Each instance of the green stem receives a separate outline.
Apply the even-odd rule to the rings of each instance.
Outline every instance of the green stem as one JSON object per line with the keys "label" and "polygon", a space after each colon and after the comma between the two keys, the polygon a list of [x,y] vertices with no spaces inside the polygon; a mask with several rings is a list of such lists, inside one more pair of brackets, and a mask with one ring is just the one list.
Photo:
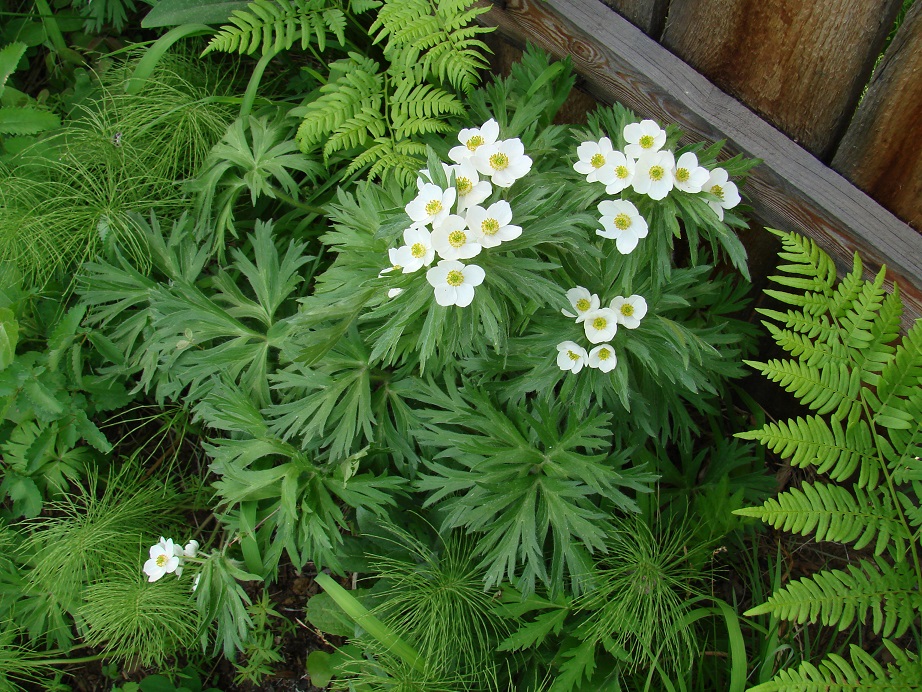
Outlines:
{"label": "green stem", "polygon": [[265,70],[269,63],[280,51],[271,48],[267,53],[262,56],[258,62],[252,74],[245,93],[241,107],[240,118],[245,121],[252,109],[257,93],[258,88]]}
{"label": "green stem", "polygon": [[325,213],[322,208],[309,205],[299,201],[277,188],[273,187],[272,189],[272,193],[276,198],[302,210],[321,216]]}
{"label": "green stem", "polygon": [[[185,24],[173,28],[157,40],[147,51],[144,56],[139,62],[131,78],[126,82],[125,91],[130,95],[135,95],[139,93],[163,56],[175,43],[184,38],[194,35],[208,34],[213,32],[213,28],[200,24]],[[36,0],[43,2],[46,0]]]}
{"label": "green stem", "polygon": [[107,655],[101,654],[74,658],[46,659],[32,659],[28,660],[28,664],[37,666],[60,665],[68,665],[73,664],[86,663],[104,659]]}
{"label": "green stem", "polygon": [[46,0],[35,0],[35,4],[43,23],[50,38],[57,51],[62,54],[68,51],[63,35],[50,7]]}

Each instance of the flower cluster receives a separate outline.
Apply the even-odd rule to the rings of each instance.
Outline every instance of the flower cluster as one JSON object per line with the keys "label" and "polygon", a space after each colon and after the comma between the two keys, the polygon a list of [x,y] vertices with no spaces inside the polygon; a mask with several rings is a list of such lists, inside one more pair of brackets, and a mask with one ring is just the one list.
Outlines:
{"label": "flower cluster", "polygon": [[[662,200],[674,189],[693,194],[704,191],[718,198],[707,202],[722,222],[725,210],[735,207],[740,201],[738,189],[723,168],[707,169],[700,166],[696,155],[691,152],[683,153],[677,161],[672,151],[663,149],[667,136],[654,120],[644,120],[639,123],[631,123],[624,127],[623,138],[627,143],[623,152],[614,150],[610,138],[604,137],[597,142],[584,142],[577,147],[578,160],[574,165],[575,171],[586,176],[588,182],[598,182],[605,185],[607,194],[618,194],[630,187],[635,193],[646,195],[654,200]],[[623,254],[629,254],[648,233],[647,224],[634,205],[626,200],[605,200],[598,205],[603,230],[597,231],[598,235],[615,240],[618,250]]]}
{"label": "flower cluster", "polygon": [[148,582],[155,582],[168,573],[175,573],[177,577],[181,576],[185,560],[189,558],[195,558],[200,544],[193,538],[182,548],[171,539],[165,539],[162,535],[157,543],[149,548],[149,558],[143,566],[143,571],[148,577]]}
{"label": "flower cluster", "polygon": [[[499,123],[491,119],[481,127],[461,130],[458,136],[461,145],[451,149],[449,156],[455,165],[441,164],[450,187],[444,188],[433,182],[429,169],[423,169],[417,181],[418,195],[404,207],[413,224],[403,232],[403,246],[389,250],[390,267],[381,272],[398,271],[412,273],[431,265],[437,255],[440,262],[426,272],[427,281],[434,289],[436,302],[440,305],[466,307],[473,301],[475,287],[484,282],[485,272],[479,265],[461,262],[475,258],[483,249],[496,247],[521,235],[522,228],[512,224],[512,209],[507,201],[500,199],[487,206],[482,206],[494,193],[493,186],[507,188],[530,171],[533,160],[524,153],[524,146],[518,138],[499,140]],[[400,294],[400,289],[390,289],[389,298]]]}
{"label": "flower cluster", "polygon": [[569,340],[560,343],[557,347],[558,352],[557,363],[561,370],[577,373],[586,365],[606,373],[615,368],[617,364],[617,356],[610,342],[617,332],[619,325],[629,329],[636,329],[647,312],[647,304],[643,297],[635,294],[628,297],[617,296],[611,300],[608,307],[601,307],[599,296],[580,285],[567,291],[567,297],[574,311],[562,310],[563,314],[582,324],[587,340],[595,346],[589,351],[577,343]]}

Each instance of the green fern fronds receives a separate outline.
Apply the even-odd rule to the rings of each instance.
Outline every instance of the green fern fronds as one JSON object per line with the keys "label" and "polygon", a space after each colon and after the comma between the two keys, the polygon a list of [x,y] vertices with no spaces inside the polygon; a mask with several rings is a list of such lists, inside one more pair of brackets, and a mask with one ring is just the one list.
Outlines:
{"label": "green fern fronds", "polygon": [[787,391],[792,393],[804,404],[821,414],[833,413],[835,418],[844,420],[858,403],[857,398],[861,383],[859,370],[850,371],[844,363],[828,361],[817,367],[811,366],[798,360],[788,360],[782,361],[774,359],[764,363],[744,361],[772,381],[780,384]]}
{"label": "green fern fronds", "polygon": [[806,536],[812,533],[817,541],[835,541],[841,543],[853,543],[856,550],[862,549],[876,539],[873,552],[880,556],[892,542],[895,555],[902,555],[909,535],[905,525],[893,518],[897,513],[888,494],[865,491],[857,487],[853,492],[844,487],[820,483],[804,483],[800,489],[795,488],[766,501],[761,508],[745,508],[736,512],[743,516],[756,517],[778,529]]}
{"label": "green fern fronds", "polygon": [[346,17],[341,3],[336,0],[252,0],[244,10],[234,10],[229,19],[231,24],[223,26],[209,43],[202,55],[215,51],[253,54],[259,51],[262,55],[288,50],[300,39],[302,51],[315,39],[320,52],[325,50],[328,33],[335,37],[340,46],[345,45],[345,33]]}

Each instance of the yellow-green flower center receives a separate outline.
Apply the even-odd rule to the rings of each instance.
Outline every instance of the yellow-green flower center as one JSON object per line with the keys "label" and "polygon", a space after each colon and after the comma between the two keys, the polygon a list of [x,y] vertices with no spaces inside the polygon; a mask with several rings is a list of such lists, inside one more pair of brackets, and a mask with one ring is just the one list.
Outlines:
{"label": "yellow-green flower center", "polygon": [[459,248],[465,244],[466,240],[466,233],[461,230],[456,230],[449,233],[448,237],[448,241],[451,246],[455,248]]}
{"label": "yellow-green flower center", "polygon": [[640,137],[639,142],[640,147],[644,149],[648,149],[654,146],[655,140],[652,135],[644,135]]}
{"label": "yellow-green flower center", "polygon": [[625,303],[621,305],[620,310],[621,314],[625,316],[632,316],[634,312],[634,307],[629,303]]}
{"label": "yellow-green flower center", "polygon": [[496,219],[492,218],[488,218],[483,221],[481,225],[481,229],[484,235],[491,236],[496,234],[500,228],[500,224]]}
{"label": "yellow-green flower center", "polygon": [[605,163],[605,157],[599,153],[595,153],[590,159],[590,163],[594,168],[598,168],[602,167]]}
{"label": "yellow-green flower center", "polygon": [[464,277],[462,272],[458,270],[452,270],[448,272],[446,278],[446,282],[449,286],[456,287],[462,285],[464,281]]}
{"label": "yellow-green flower center", "polygon": [[459,194],[463,196],[470,193],[473,188],[473,184],[468,178],[464,177],[460,177],[456,179],[456,188]]}
{"label": "yellow-green flower center", "polygon": [[680,168],[676,170],[675,176],[676,180],[683,183],[688,181],[690,177],[690,172],[685,168]]}
{"label": "yellow-green flower center", "polygon": [[629,215],[625,213],[620,213],[615,217],[614,222],[616,228],[623,231],[628,229],[631,225],[631,219]]}
{"label": "yellow-green flower center", "polygon": [[441,201],[436,199],[437,200],[432,200],[426,204],[425,209],[426,213],[431,216],[435,216],[443,210],[443,206]]}
{"label": "yellow-green flower center", "polygon": [[495,170],[500,171],[508,167],[509,163],[509,159],[507,155],[500,152],[498,152],[490,156],[489,161],[490,166]]}
{"label": "yellow-green flower center", "polygon": [[475,135],[468,139],[466,143],[466,147],[472,152],[485,143],[485,141],[483,137],[479,135]]}
{"label": "yellow-green flower center", "polygon": [[170,558],[165,554],[159,554],[156,559],[155,562],[158,567],[164,567]]}
{"label": "yellow-green flower center", "polygon": [[603,361],[609,359],[611,356],[611,352],[608,348],[603,348],[597,354],[599,359]]}
{"label": "yellow-green flower center", "polygon": [[577,353],[571,350],[568,350],[567,353],[570,360],[575,362],[576,361],[580,360],[580,354]]}
{"label": "yellow-green flower center", "polygon": [[426,253],[426,249],[424,245],[420,243],[414,243],[411,248],[411,254],[413,257],[418,259],[424,257]]}
{"label": "yellow-green flower center", "polygon": [[710,193],[722,199],[723,199],[724,195],[723,188],[719,185],[715,185],[710,189]]}
{"label": "yellow-green flower center", "polygon": [[603,317],[596,317],[592,322],[593,328],[600,331],[605,329],[607,325],[607,320]]}
{"label": "yellow-green flower center", "polygon": [[583,312],[587,311],[592,306],[589,300],[585,298],[579,298],[576,303],[575,306],[578,311]]}
{"label": "yellow-green flower center", "polygon": [[659,181],[665,176],[665,170],[662,166],[656,165],[649,168],[649,176],[651,180],[655,181]]}
{"label": "yellow-green flower center", "polygon": [[629,175],[629,171],[627,167],[623,165],[620,165],[616,167],[615,171],[618,178],[623,179],[627,178]]}

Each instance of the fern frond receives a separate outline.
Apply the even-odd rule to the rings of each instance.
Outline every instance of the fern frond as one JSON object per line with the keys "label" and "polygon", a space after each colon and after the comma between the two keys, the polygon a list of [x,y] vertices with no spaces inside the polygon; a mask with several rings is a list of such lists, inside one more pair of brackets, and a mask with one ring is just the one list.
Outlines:
{"label": "fern frond", "polygon": [[847,345],[852,348],[861,350],[867,348],[873,340],[872,332],[877,313],[881,308],[885,294],[883,283],[886,271],[883,267],[878,273],[873,282],[864,282],[860,292],[846,309],[839,319],[840,324],[845,331]]}
{"label": "fern frond", "polygon": [[787,391],[792,393],[804,404],[821,414],[833,413],[834,417],[840,419],[846,418],[853,407],[858,404],[857,399],[861,385],[860,370],[851,370],[842,362],[828,361],[815,368],[798,361],[788,360],[782,361],[774,359],[764,363],[744,361],[772,381],[780,384]]}
{"label": "fern frond", "polygon": [[915,658],[891,644],[887,647],[894,655],[896,661],[885,668],[859,647],[851,644],[850,651],[851,662],[836,654],[831,654],[817,666],[805,661],[799,667],[780,671],[772,681],[750,688],[750,692],[851,692],[858,690],[889,692],[919,689],[922,685],[922,669]]}
{"label": "fern frond", "polygon": [[890,427],[887,431],[888,437],[878,435],[878,440],[894,481],[900,484],[909,482],[922,481],[922,427],[919,423],[922,419],[922,390],[917,390],[905,401],[902,413],[916,423],[907,427]]}
{"label": "fern frond", "polygon": [[327,34],[332,34],[342,47],[345,43],[344,33],[346,18],[339,1],[333,0],[252,0],[244,10],[234,10],[229,19],[231,25],[225,25],[210,41],[202,55],[215,51],[252,54],[258,51],[263,54],[290,49],[299,38],[304,51],[315,37],[320,51],[325,50]]}
{"label": "fern frond", "polygon": [[391,173],[401,185],[409,185],[416,179],[418,172],[424,163],[427,151],[425,145],[408,140],[396,142],[389,138],[379,138],[374,145],[357,157],[347,169],[345,175],[349,175],[365,167],[369,167],[368,175],[370,179],[382,179]]}
{"label": "fern frond", "polygon": [[863,264],[857,252],[855,252],[853,260],[853,268],[840,282],[832,296],[829,305],[832,316],[837,318],[850,308],[853,302],[860,294],[864,283],[863,278]]}
{"label": "fern frond", "polygon": [[809,366],[816,366],[831,359],[847,365],[851,364],[848,351],[841,343],[834,339],[832,344],[819,340],[815,340],[802,333],[788,329],[781,329],[771,322],[763,321],[763,325],[767,328],[776,343],[793,356]]}
{"label": "fern frond", "polygon": [[856,619],[864,625],[870,610],[872,630],[885,636],[901,636],[916,619],[922,604],[922,598],[914,575],[906,561],[890,565],[877,557],[876,564],[863,560],[858,566],[848,565],[847,570],[828,570],[792,582],[769,597],[767,602],[746,612],[746,617],[767,614],[800,624],[808,622],[837,627],[840,631],[849,627]]}
{"label": "fern frond", "polygon": [[843,427],[835,418],[829,422],[818,416],[807,416],[774,423],[768,423],[759,430],[737,433],[736,438],[759,441],[784,459],[790,457],[790,464],[798,469],[813,465],[818,473],[826,474],[833,480],[846,480],[859,469],[858,487],[871,489],[877,486],[880,474],[880,464],[869,426],[862,420]]}
{"label": "fern frond", "polygon": [[779,265],[776,269],[790,276],[769,276],[770,279],[784,286],[798,289],[799,293],[791,293],[780,291],[766,291],[766,293],[788,304],[802,307],[811,306],[810,313],[817,309],[820,313],[826,311],[836,278],[836,269],[832,260],[809,238],[793,233],[788,233],[772,229],[766,229],[781,239],[783,250],[778,257],[792,264]]}
{"label": "fern frond", "polygon": [[889,494],[866,491],[856,487],[853,493],[845,487],[820,483],[813,484],[806,482],[800,489],[794,488],[766,501],[761,507],[752,507],[734,510],[735,514],[758,518],[776,528],[806,536],[813,533],[816,541],[835,541],[841,543],[853,543],[856,550],[862,549],[876,539],[874,551],[876,555],[882,554],[892,541],[896,555],[902,554],[910,537],[904,525],[900,520]]}

